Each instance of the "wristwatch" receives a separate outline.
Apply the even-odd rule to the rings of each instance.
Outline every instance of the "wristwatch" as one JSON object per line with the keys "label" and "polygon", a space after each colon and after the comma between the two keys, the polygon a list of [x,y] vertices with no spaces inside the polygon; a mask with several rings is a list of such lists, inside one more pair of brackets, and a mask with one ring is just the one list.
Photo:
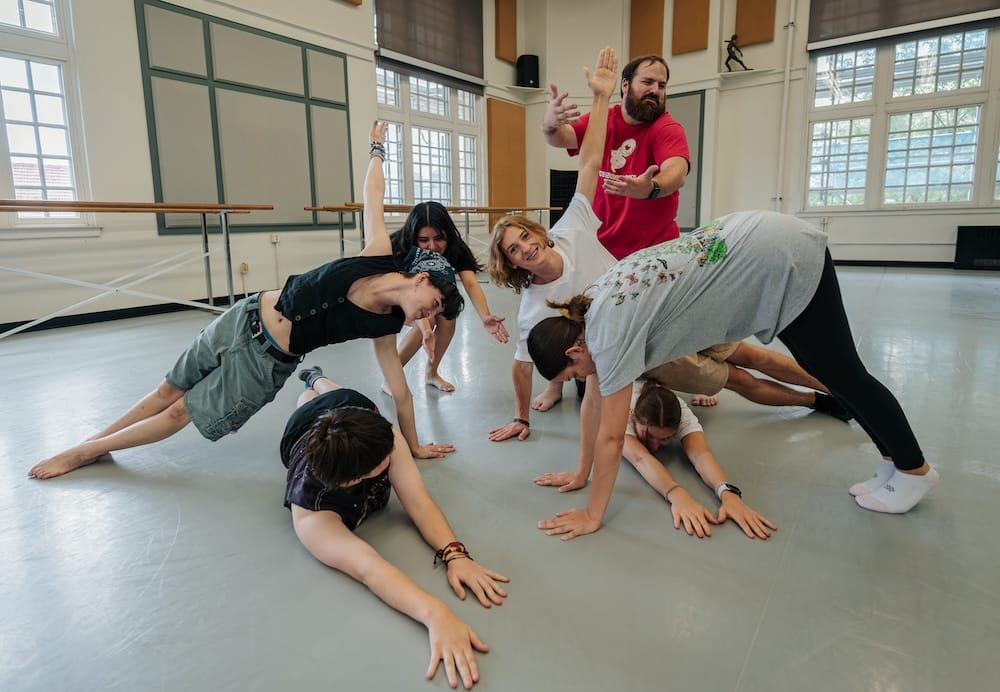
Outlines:
{"label": "wristwatch", "polygon": [[721,502],[723,492],[729,491],[740,497],[742,497],[742,491],[736,486],[727,482],[722,482],[714,491]]}
{"label": "wristwatch", "polygon": [[652,189],[646,199],[650,200],[655,199],[660,195],[661,189],[658,183],[654,180],[652,180]]}

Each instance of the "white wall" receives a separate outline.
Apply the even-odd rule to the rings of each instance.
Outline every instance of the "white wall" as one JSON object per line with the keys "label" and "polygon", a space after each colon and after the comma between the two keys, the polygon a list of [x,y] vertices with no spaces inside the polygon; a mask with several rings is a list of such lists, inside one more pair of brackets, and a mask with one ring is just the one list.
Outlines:
{"label": "white wall", "polygon": [[[670,57],[672,2],[666,1],[663,52],[672,67],[668,93],[706,91],[701,219],[744,208],[775,208],[774,198],[781,194],[781,211],[800,214],[803,204],[806,90],[808,58],[805,48],[808,2],[797,0],[786,127],[780,127],[788,14],[791,0],[778,0],[774,42],[745,48],[745,62],[756,70],[748,75],[720,76],[725,40],[733,32],[735,3],[711,0],[709,50]],[[94,200],[150,201],[154,199],[133,0],[71,0],[88,175],[85,186]],[[367,0],[359,7],[329,0],[176,0],[181,6],[347,53],[351,130],[358,156],[353,165],[355,190],[359,196],[368,156],[362,142],[376,113],[372,72],[372,2]],[[605,44],[627,57],[629,0],[523,0],[519,3],[518,52],[539,54],[541,85],[554,82],[585,108],[590,99],[581,73]],[[97,215],[98,233],[89,236],[28,239],[0,228],[0,264],[102,282],[199,244],[196,236],[158,237],[152,215]],[[956,225],[1000,224],[1000,209],[955,212],[828,214],[813,219],[830,233],[832,251],[838,259],[952,261]],[[526,105],[528,140],[526,180],[530,205],[545,205],[548,199],[548,169],[574,169],[576,161],[544,145],[539,129],[549,92],[514,88],[515,67],[494,57],[494,6],[489,0],[484,5],[486,95]],[[233,265],[248,262],[247,291],[278,287],[286,275],[305,270],[340,253],[335,231],[282,232],[279,245],[271,245],[269,233],[242,233],[233,235]],[[93,294],[85,291],[0,272],[0,323],[32,319]],[[204,295],[203,268],[197,262],[143,285],[149,291],[188,299]],[[78,309],[77,313],[151,304],[149,299],[114,296]],[[214,287],[219,296],[225,285],[221,260],[214,260]],[[778,152],[783,142],[785,151],[782,179],[778,180]],[[243,290],[237,272],[236,291]]]}
{"label": "white wall", "polygon": [[[70,0],[87,166],[85,186],[92,199],[115,201],[153,201],[153,188],[134,3],[130,0]],[[292,2],[245,0],[230,3],[211,0],[177,0],[174,4],[346,53],[347,57],[351,133],[360,156],[354,166],[355,190],[359,196],[367,161],[366,135],[376,112],[373,78],[372,2],[359,6],[327,0],[296,0]],[[201,247],[199,236],[158,236],[154,216],[141,214],[97,214],[94,220],[100,231],[85,236],[67,230],[62,237],[31,239],[32,233],[0,229],[0,265],[103,283],[180,252]],[[237,269],[242,261],[250,265],[245,284],[248,291],[279,287],[288,274],[302,271],[340,254],[335,231],[281,232],[279,245],[272,245],[269,233],[237,233],[232,235],[233,263]],[[92,291],[0,272],[0,323],[33,319],[96,294]],[[199,260],[135,288],[159,294],[191,299],[205,295],[203,263]],[[151,299],[118,295],[104,298],[72,312],[89,312],[153,304]],[[226,287],[222,256],[213,257],[213,287],[216,295],[224,295]],[[238,271],[235,277],[237,293],[243,290]],[[221,246],[217,234],[212,240],[213,247]],[[345,200],[320,200],[337,205]],[[269,200],[231,200],[264,203]]]}
{"label": "white wall", "polygon": [[[706,97],[701,215],[703,221],[734,210],[752,208],[776,209],[809,219],[829,233],[831,250],[836,259],[932,262],[952,262],[957,225],[1000,224],[1000,207],[921,212],[803,213],[806,175],[806,119],[809,57],[806,48],[808,0],[777,0],[774,42],[744,47],[744,60],[755,72],[725,76],[719,74],[725,57],[724,41],[734,32],[736,3],[710,0],[709,49],[672,57],[670,48],[673,2],[666,0],[663,55],[667,57],[671,71],[668,94],[704,90]],[[590,103],[578,68],[593,57],[602,45],[611,44],[623,57],[627,51],[628,0],[587,3],[553,0],[549,1],[544,58],[549,80],[568,90],[577,103]],[[790,70],[788,74],[788,110],[785,128],[781,129],[781,116],[789,17],[794,1],[795,7]],[[549,168],[573,169],[576,161],[550,149],[545,156]],[[986,122],[981,145],[986,152],[997,150],[997,126]],[[529,151],[531,134],[538,131],[545,101],[529,111]],[[547,188],[529,187],[530,203],[544,204],[547,200]],[[784,165],[779,177],[778,152],[784,144]],[[999,51],[994,50],[991,69],[1000,69]],[[691,194],[692,180],[682,193]]]}

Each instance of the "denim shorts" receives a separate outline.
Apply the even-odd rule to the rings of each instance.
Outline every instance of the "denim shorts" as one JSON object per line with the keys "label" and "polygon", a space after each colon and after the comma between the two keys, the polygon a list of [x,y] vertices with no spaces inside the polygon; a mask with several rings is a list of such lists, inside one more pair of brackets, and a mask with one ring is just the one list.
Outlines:
{"label": "denim shorts", "polygon": [[272,400],[297,367],[297,362],[280,362],[268,353],[268,346],[251,337],[250,312],[257,309],[257,295],[240,301],[203,329],[193,343],[180,357],[165,377],[168,384],[185,392],[184,405],[192,421],[204,438],[214,441],[237,430],[257,411]]}

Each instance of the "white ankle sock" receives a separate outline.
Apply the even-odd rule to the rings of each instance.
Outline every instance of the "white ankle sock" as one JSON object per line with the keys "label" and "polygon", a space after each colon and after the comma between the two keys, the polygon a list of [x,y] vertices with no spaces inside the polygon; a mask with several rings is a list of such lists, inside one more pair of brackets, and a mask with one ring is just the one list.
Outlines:
{"label": "white ankle sock", "polygon": [[880,465],[871,478],[866,481],[857,483],[851,486],[849,490],[850,494],[855,497],[873,492],[883,485],[895,471],[895,467],[892,460],[882,459]]}
{"label": "white ankle sock", "polygon": [[856,496],[855,501],[859,506],[874,511],[888,513],[905,513],[911,509],[932,489],[939,483],[940,478],[938,472],[932,467],[926,475],[918,475],[908,474],[897,470],[881,487],[867,494]]}

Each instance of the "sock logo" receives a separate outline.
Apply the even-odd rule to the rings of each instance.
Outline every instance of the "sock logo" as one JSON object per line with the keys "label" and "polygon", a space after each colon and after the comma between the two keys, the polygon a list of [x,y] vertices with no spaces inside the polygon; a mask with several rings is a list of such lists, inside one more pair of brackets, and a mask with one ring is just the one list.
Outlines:
{"label": "sock logo", "polygon": [[895,489],[891,484],[887,483],[882,487],[888,492],[895,492]]}

